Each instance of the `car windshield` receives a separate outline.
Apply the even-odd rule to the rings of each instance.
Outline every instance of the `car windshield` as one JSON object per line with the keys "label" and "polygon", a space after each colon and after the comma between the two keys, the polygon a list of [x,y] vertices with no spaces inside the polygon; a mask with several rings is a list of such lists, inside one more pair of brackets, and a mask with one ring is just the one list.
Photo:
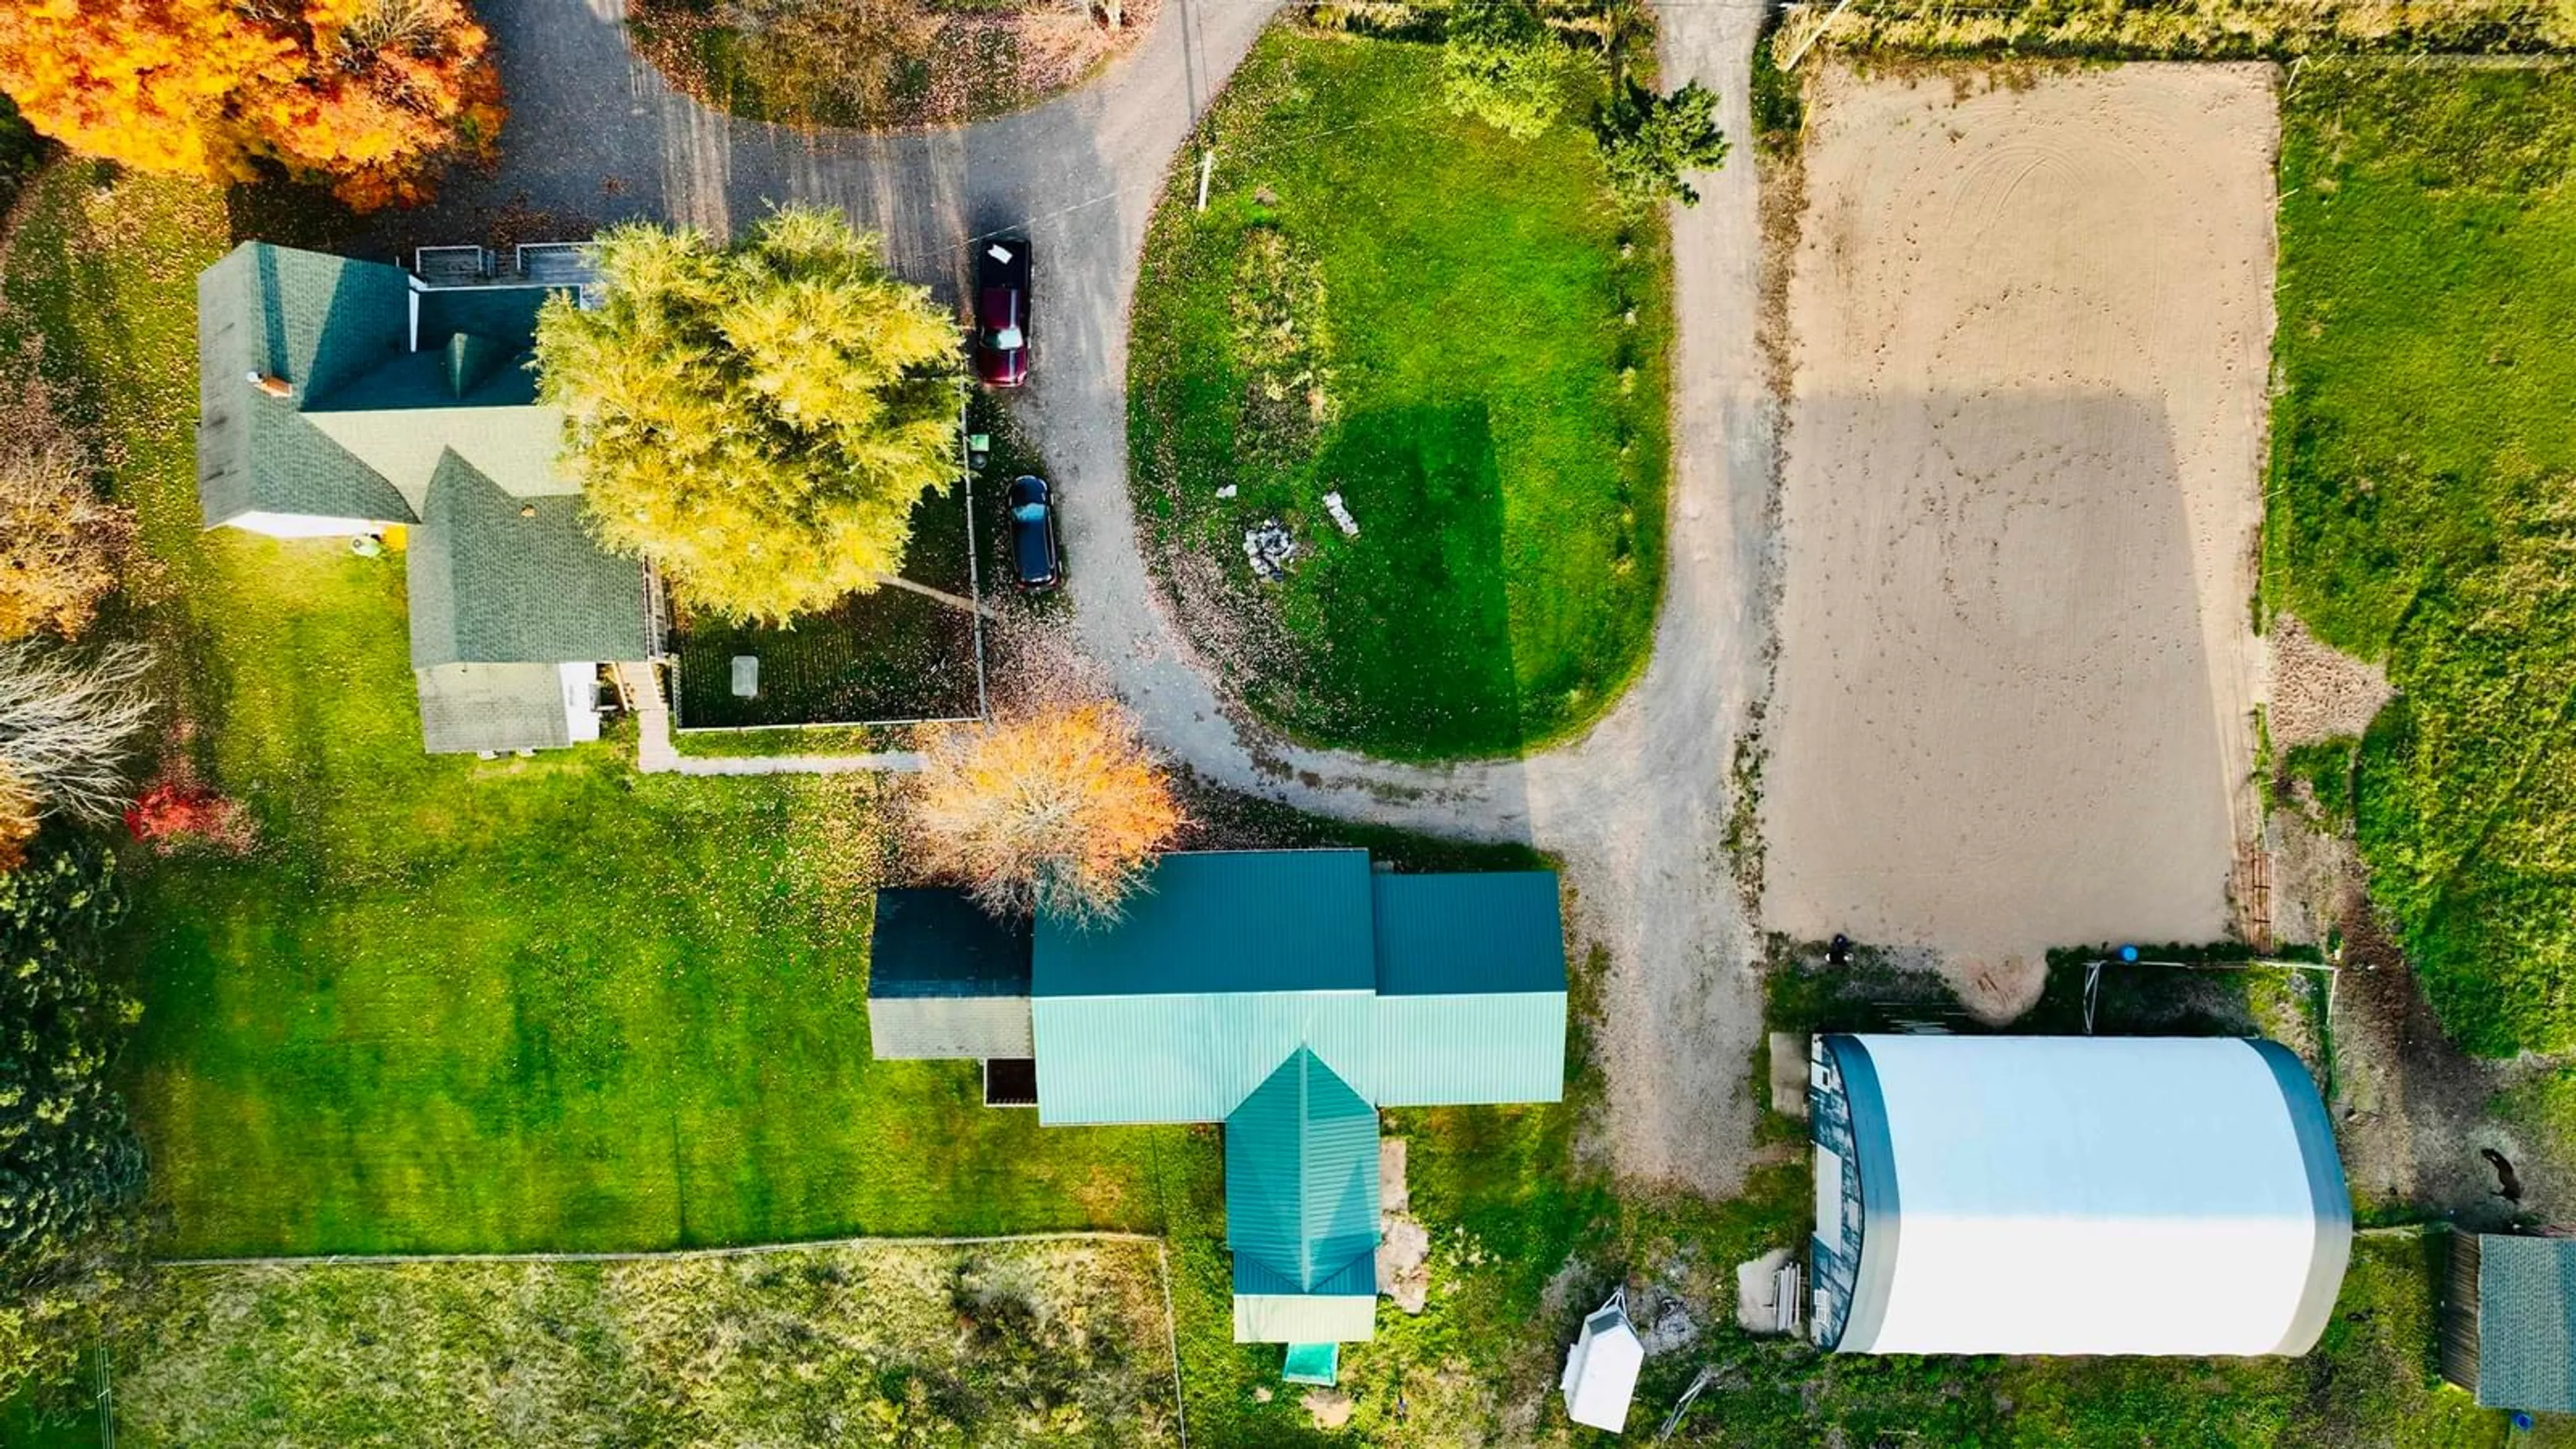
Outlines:
{"label": "car windshield", "polygon": [[1024,333],[1020,327],[1010,326],[994,330],[990,335],[990,344],[995,348],[1001,350],[1016,350],[1025,345]]}
{"label": "car windshield", "polygon": [[1041,502],[1031,502],[1020,505],[1014,509],[1014,517],[1018,522],[1034,524],[1044,522],[1046,515],[1046,505]]}

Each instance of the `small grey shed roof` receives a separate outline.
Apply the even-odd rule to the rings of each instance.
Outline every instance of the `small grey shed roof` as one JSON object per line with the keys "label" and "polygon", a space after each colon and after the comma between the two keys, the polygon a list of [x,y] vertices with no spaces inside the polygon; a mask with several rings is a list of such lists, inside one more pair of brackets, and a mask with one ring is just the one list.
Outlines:
{"label": "small grey shed roof", "polygon": [[560,669],[553,663],[453,664],[415,670],[425,748],[430,753],[494,753],[565,746],[571,743]]}
{"label": "small grey shed roof", "polygon": [[2477,1402],[2485,1406],[2549,1413],[2576,1413],[2576,1239],[2483,1235],[2477,1241]]}

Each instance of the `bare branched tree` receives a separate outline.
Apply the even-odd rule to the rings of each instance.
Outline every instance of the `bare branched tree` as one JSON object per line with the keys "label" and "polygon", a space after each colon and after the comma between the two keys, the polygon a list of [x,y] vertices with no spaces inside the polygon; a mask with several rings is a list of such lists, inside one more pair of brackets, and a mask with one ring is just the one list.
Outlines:
{"label": "bare branched tree", "polygon": [[59,647],[23,640],[0,645],[0,767],[41,801],[39,815],[63,814],[95,824],[116,819],[126,803],[128,783],[126,768],[138,738],[151,721],[156,706],[143,681],[152,661],[146,649],[129,643],[112,646],[86,661]]}
{"label": "bare branched tree", "polygon": [[1115,920],[1122,900],[1186,821],[1161,767],[1136,733],[1132,721],[1114,704],[1093,702],[945,732],[931,743],[910,813],[911,836],[926,870],[963,880],[989,911],[1021,915],[1037,911],[1087,924]]}

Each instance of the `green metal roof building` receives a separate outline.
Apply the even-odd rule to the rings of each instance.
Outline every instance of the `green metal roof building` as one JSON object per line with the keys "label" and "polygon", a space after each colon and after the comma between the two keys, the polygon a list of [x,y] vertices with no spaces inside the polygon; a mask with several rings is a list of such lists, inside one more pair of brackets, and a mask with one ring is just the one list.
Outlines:
{"label": "green metal roof building", "polygon": [[2576,1414],[2576,1237],[2517,1236],[2455,1232],[2451,1243],[2449,1282],[2443,1312],[2441,1362],[2446,1379],[2472,1392],[2480,1406],[2539,1413]]}
{"label": "green metal roof building", "polygon": [[507,279],[435,286],[397,267],[254,242],[237,248],[199,276],[200,403],[198,477],[203,522],[286,538],[349,536],[405,527],[414,666],[426,747],[433,752],[494,752],[562,745],[597,733],[590,703],[598,664],[646,659],[651,648],[642,565],[601,551],[578,522],[578,486],[556,467],[563,413],[538,402],[530,363],[538,308],[559,286]]}
{"label": "green metal roof building", "polygon": [[1376,871],[1362,850],[1179,853],[1162,859],[1113,925],[1091,929],[1043,916],[1024,939],[992,926],[956,892],[880,891],[869,1000],[876,1055],[884,1058],[1002,1054],[956,1049],[967,1042],[1003,1049],[1025,1039],[1034,1061],[1038,1117],[1048,1124],[1223,1122],[1238,1341],[1312,1343],[1365,1339],[1373,1333],[1379,1206],[1377,1111],[1379,1107],[1549,1101],[1561,1098],[1566,1034],[1565,968],[1557,880],[1552,873],[1397,875]]}

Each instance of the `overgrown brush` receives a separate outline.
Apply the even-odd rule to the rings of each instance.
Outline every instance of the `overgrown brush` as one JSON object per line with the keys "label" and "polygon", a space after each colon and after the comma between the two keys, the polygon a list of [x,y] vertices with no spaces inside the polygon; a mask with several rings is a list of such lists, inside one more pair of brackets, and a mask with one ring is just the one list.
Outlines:
{"label": "overgrown brush", "polygon": [[1971,0],[1859,0],[1845,9],[1814,3],[1791,15],[1772,42],[1781,56],[1795,56],[1812,46],[1856,56],[1888,51],[1942,54],[2195,59],[2261,59],[2340,51],[2529,52],[2576,46],[2576,7],[2565,0]]}

